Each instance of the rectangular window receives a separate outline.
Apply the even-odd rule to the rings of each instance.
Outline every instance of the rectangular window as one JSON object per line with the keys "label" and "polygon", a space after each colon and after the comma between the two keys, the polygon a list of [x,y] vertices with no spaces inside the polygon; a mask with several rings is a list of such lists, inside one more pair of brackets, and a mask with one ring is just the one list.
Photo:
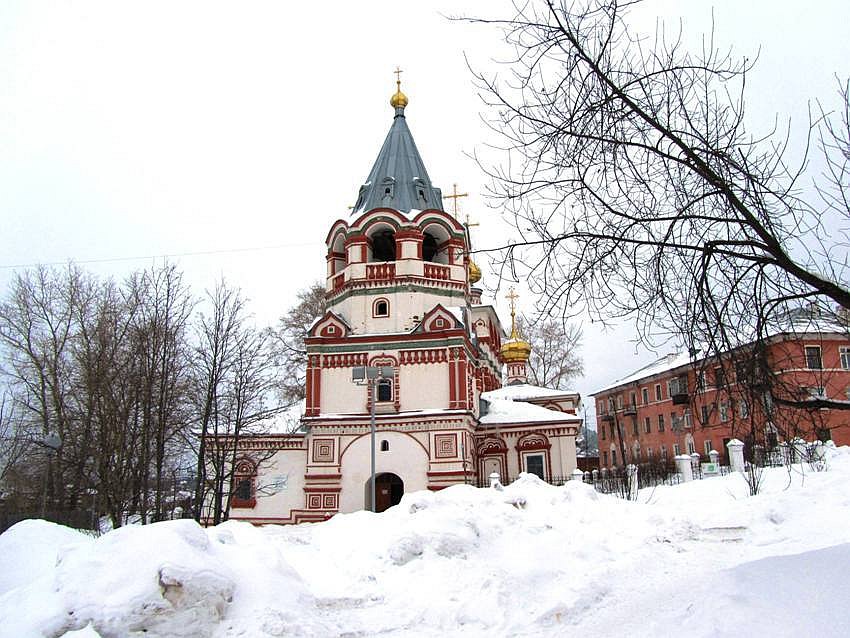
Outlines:
{"label": "rectangular window", "polygon": [[678,417],[676,412],[671,412],[670,419],[671,429],[675,431],[681,429],[681,419]]}
{"label": "rectangular window", "polygon": [[612,450],[611,453],[611,457],[612,465],[616,465],[617,463],[617,455],[616,450]]}
{"label": "rectangular window", "polygon": [[656,401],[661,401],[662,399],[662,388],[661,384],[656,384],[655,387],[655,397]]}
{"label": "rectangular window", "polygon": [[599,430],[599,439],[601,440],[605,440],[606,438],[606,430],[604,427],[600,427]]}
{"label": "rectangular window", "polygon": [[648,389],[643,387],[641,391],[642,395],[642,401],[645,406],[649,403],[649,396]]}
{"label": "rectangular window", "polygon": [[710,440],[706,440],[704,443],[704,452],[706,456],[707,458],[709,454],[709,453],[712,449],[712,444]]}
{"label": "rectangular window", "polygon": [[850,347],[839,347],[840,357],[840,364],[842,369],[846,370],[850,370]]}
{"label": "rectangular window", "polygon": [[644,418],[644,423],[645,433],[649,434],[650,432],[651,434],[651,423],[650,416],[649,418],[648,416]]}
{"label": "rectangular window", "polygon": [[688,439],[687,444],[688,454],[691,455],[695,453],[695,448],[694,443],[692,439]]}
{"label": "rectangular window", "polygon": [[633,419],[632,428],[634,437],[639,435],[639,428],[638,424],[637,419]]}
{"label": "rectangular window", "polygon": [[536,454],[526,456],[526,472],[536,475],[541,479],[544,479],[544,459],[543,455]]}
{"label": "rectangular window", "polygon": [[664,432],[665,430],[665,426],[664,415],[659,413],[658,418],[658,432]]}
{"label": "rectangular window", "polygon": [[805,346],[806,367],[809,369],[822,369],[822,365],[821,350],[820,346]]}
{"label": "rectangular window", "polygon": [[392,401],[392,380],[388,379],[381,379],[378,381],[377,392],[377,402],[388,402]]}
{"label": "rectangular window", "polygon": [[653,459],[653,449],[649,446],[646,450],[647,459],[651,462]]}
{"label": "rectangular window", "polygon": [[608,466],[608,453],[607,451],[603,451],[603,466]]}
{"label": "rectangular window", "polygon": [[700,417],[702,420],[702,425],[708,425],[708,406],[706,405],[702,405],[704,406],[700,406]]}
{"label": "rectangular window", "polygon": [[617,407],[618,409],[622,409],[623,406],[622,395],[617,395]]}
{"label": "rectangular window", "polygon": [[715,387],[720,388],[726,386],[726,381],[724,369],[721,367],[715,367],[714,369]]}
{"label": "rectangular window", "polygon": [[686,428],[692,428],[693,423],[692,422],[692,415],[689,410],[684,413],[684,423]]}
{"label": "rectangular window", "polygon": [[706,378],[705,371],[701,370],[697,372],[696,379],[696,389],[701,392],[705,391],[707,386],[706,383]]}
{"label": "rectangular window", "polygon": [[728,421],[729,414],[728,413],[728,403],[725,401],[721,401],[718,406],[720,423],[724,423]]}
{"label": "rectangular window", "polygon": [[609,426],[610,433],[610,437],[613,441],[615,438],[615,427],[613,423],[612,422]]}
{"label": "rectangular window", "polygon": [[660,455],[663,461],[666,461],[667,457],[667,449],[665,445],[660,446]]}
{"label": "rectangular window", "polygon": [[749,408],[747,400],[740,400],[738,404],[740,418],[745,419],[749,417]]}
{"label": "rectangular window", "polygon": [[677,443],[673,445],[673,453],[675,456],[679,456],[680,454],[680,447],[678,443]]}

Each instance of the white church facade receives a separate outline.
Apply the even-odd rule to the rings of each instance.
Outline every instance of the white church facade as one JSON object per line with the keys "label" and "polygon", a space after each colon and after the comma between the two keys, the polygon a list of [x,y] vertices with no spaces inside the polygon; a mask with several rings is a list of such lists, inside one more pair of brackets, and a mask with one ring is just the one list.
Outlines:
{"label": "white church facade", "polygon": [[[322,521],[338,513],[369,509],[371,502],[371,441],[370,415],[374,407],[376,427],[376,511],[396,505],[404,493],[419,490],[437,490],[459,483],[481,483],[494,471],[504,479],[528,471],[547,479],[569,476],[576,467],[575,437],[581,424],[579,394],[532,386],[525,381],[530,346],[518,336],[512,307],[511,335],[506,333],[493,306],[481,302],[482,291],[475,286],[482,274],[469,257],[469,230],[443,208],[442,193],[430,181],[405,119],[406,98],[399,88],[391,101],[395,118],[349,219],[334,221],[327,236],[326,313],[313,324],[306,339],[307,360],[306,405],[297,434],[253,436],[240,441],[229,518],[262,524]],[[369,387],[353,381],[353,369],[362,366],[381,366],[388,376],[376,384],[374,405]]]}

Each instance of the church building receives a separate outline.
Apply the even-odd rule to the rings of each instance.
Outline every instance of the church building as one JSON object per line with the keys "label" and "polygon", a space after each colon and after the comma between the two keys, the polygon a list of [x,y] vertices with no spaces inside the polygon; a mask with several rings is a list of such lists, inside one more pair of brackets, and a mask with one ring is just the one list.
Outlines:
{"label": "church building", "polygon": [[[506,332],[493,306],[482,302],[481,272],[469,257],[470,229],[444,210],[442,191],[431,182],[404,115],[408,102],[397,81],[397,91],[390,100],[395,114],[389,131],[348,219],[333,221],[327,236],[326,313],[314,322],[307,337],[306,403],[298,433],[250,437],[240,441],[229,518],[257,523],[293,523],[324,520],[337,513],[371,508],[371,414],[374,407],[376,435],[376,512],[397,504],[405,492],[441,489],[458,483],[481,484],[495,471],[505,482],[527,471],[554,482],[576,469],[575,437],[581,424],[579,394],[528,385],[525,370],[532,347],[518,335],[513,292],[510,334]],[[374,389],[354,378],[362,367],[377,367],[383,372]]]}

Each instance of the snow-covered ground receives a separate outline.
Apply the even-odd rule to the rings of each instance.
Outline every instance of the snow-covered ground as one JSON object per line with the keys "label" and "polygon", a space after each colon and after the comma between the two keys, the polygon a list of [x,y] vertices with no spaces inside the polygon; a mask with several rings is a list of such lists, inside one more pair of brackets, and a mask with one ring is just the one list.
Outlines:
{"label": "snow-covered ground", "polygon": [[188,520],[123,528],[94,539],[43,521],[24,521],[0,536],[0,637],[210,636],[215,637],[316,636],[685,636],[689,638],[732,636],[850,636],[850,447],[831,451],[829,472],[817,473],[804,466],[768,470],[763,493],[749,498],[744,480],[736,475],[641,492],[640,503],[625,502],[575,482],[555,489],[528,475],[501,491],[458,486],[436,493],[407,494],[400,505],[378,516],[364,512],[337,516],[325,523],[259,528],[232,522],[204,530]]}

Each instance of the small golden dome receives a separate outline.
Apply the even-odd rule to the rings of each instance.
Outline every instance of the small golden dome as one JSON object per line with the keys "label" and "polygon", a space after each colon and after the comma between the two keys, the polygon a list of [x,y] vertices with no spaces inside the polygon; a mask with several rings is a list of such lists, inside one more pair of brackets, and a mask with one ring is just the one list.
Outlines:
{"label": "small golden dome", "polygon": [[474,284],[478,282],[482,277],[482,273],[480,269],[474,261],[470,260],[468,268],[468,280],[470,284]]}
{"label": "small golden dome", "polygon": [[512,334],[512,339],[502,345],[501,352],[502,357],[507,363],[518,362],[527,362],[530,356],[531,350],[531,345],[524,340],[518,337],[514,339]]}
{"label": "small golden dome", "polygon": [[528,362],[532,348],[528,342],[521,338],[517,327],[515,307],[515,301],[518,296],[512,287],[507,297],[510,301],[511,305],[511,314],[512,328],[510,337],[501,347],[500,352],[503,359],[506,363]]}
{"label": "small golden dome", "polygon": [[406,95],[400,90],[400,81],[397,81],[397,92],[391,97],[390,104],[395,108],[405,108],[408,104],[408,99]]}

